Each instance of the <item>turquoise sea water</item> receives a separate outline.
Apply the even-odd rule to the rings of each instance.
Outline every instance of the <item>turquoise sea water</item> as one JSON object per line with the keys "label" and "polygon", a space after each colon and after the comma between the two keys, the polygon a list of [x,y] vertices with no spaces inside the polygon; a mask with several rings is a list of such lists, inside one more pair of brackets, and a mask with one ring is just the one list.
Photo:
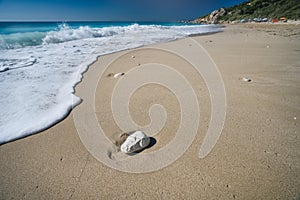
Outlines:
{"label": "turquoise sea water", "polygon": [[57,30],[60,25],[63,24],[69,24],[67,25],[73,28],[78,28],[81,26],[88,26],[92,28],[99,28],[115,26],[128,26],[133,24],[146,25],[152,25],[171,26],[175,26],[186,25],[185,23],[175,22],[118,22],[120,21],[116,22],[111,21],[107,22],[103,21],[105,22],[0,22],[0,34],[20,33],[27,32],[45,32],[53,30]]}
{"label": "turquoise sea water", "polygon": [[124,27],[129,26],[134,24],[145,25],[172,26],[183,26],[187,24],[176,22],[0,22],[0,49],[7,49],[19,47],[39,45],[43,43],[43,39],[47,34],[48,32],[53,31],[57,31],[62,30],[67,28],[75,30],[81,27],[88,27],[92,29],[112,27]]}

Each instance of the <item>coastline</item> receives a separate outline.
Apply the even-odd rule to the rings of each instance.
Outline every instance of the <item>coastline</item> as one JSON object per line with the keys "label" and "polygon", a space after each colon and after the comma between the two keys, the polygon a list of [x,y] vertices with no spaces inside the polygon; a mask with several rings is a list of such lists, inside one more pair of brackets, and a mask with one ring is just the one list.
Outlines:
{"label": "coastline", "polygon": [[[52,24],[42,23],[40,28],[36,29],[37,27],[31,23],[23,24],[27,26],[32,26],[32,29],[27,29],[25,33],[15,35],[14,32],[23,30],[22,24],[8,24],[8,28],[2,28],[0,31],[4,33],[0,37],[4,37],[0,45],[1,53],[0,60],[2,60],[0,67],[1,78],[3,83],[0,88],[3,90],[0,102],[4,105],[0,117],[1,124],[0,129],[1,134],[0,141],[1,144],[45,130],[64,118],[68,113],[79,101],[73,94],[75,84],[81,81],[81,75],[92,62],[96,60],[97,56],[119,51],[147,45],[166,42],[185,37],[192,33],[212,32],[218,29],[215,25],[209,26],[178,26],[174,24],[168,24],[168,26],[163,26],[163,22],[152,25],[146,25],[133,23],[129,25],[117,23],[104,23],[110,28],[104,27],[100,23],[98,28],[92,28],[96,25],[91,22],[87,27],[88,23],[82,24],[72,23],[69,25],[65,23],[61,24]],[[22,102],[22,98],[29,100]],[[49,31],[43,32],[46,27]],[[23,73],[28,74],[23,77]],[[39,29],[41,32],[36,33]],[[56,73],[52,72],[56,69]],[[47,91],[47,95],[43,94]]]}
{"label": "coastline", "polygon": [[[273,29],[276,35],[263,29],[241,25],[230,25],[225,28],[224,32],[209,35],[193,36],[192,38],[201,44],[209,53],[221,72],[225,85],[228,103],[226,120],[222,135],[212,152],[204,159],[199,159],[197,155],[207,127],[210,115],[208,91],[201,77],[193,77],[193,73],[187,63],[181,63],[169,54],[159,54],[150,50],[151,46],[101,56],[92,64],[84,75],[81,83],[76,86],[76,94],[84,99],[89,97],[81,96],[81,92],[90,88],[89,82],[97,76],[96,69],[103,66],[105,62],[121,56],[120,63],[113,63],[108,73],[128,70],[128,65],[142,64],[157,57],[156,62],[166,62],[176,67],[192,79],[191,83],[200,83],[196,89],[200,105],[201,118],[199,132],[190,148],[173,164],[159,171],[145,174],[129,174],[114,170],[99,162],[90,155],[82,144],[77,134],[73,118],[73,112],[64,120],[44,132],[0,146],[1,161],[0,168],[2,172],[0,184],[1,188],[0,194],[1,198],[17,198],[21,199],[44,198],[111,198],[115,199],[132,198],[158,198],[165,199],[198,198],[250,199],[257,198],[272,199],[276,198],[281,199],[299,198],[300,179],[299,174],[300,159],[299,152],[300,141],[297,135],[299,128],[299,72],[298,68],[299,64],[299,26],[296,35],[285,35],[284,28]],[[149,123],[145,107],[157,100],[163,100],[173,117],[162,134],[157,137],[158,143],[149,151],[163,146],[173,137],[172,133],[176,127],[171,125],[178,122],[176,101],[172,100],[172,94],[165,92],[163,88],[147,88],[153,91],[153,95],[139,104],[138,109],[133,108],[133,116],[142,124]],[[118,132],[110,117],[106,98],[114,79],[105,78],[97,85],[96,100],[96,113],[108,132]],[[182,45],[185,38],[164,44],[154,45],[154,47],[166,45]],[[148,92],[142,90],[135,98],[140,99]],[[243,77],[250,77],[253,81],[249,83],[241,81]],[[133,51],[136,58],[131,58]],[[142,108],[142,115],[137,113]],[[102,117],[101,113],[109,113]],[[162,94],[158,99],[156,94]],[[128,184],[123,183],[131,183],[128,191]]]}

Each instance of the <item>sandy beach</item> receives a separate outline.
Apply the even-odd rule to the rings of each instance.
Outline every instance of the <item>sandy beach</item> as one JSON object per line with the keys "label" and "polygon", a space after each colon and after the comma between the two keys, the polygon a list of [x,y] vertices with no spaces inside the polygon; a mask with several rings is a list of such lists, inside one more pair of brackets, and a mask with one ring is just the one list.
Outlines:
{"label": "sandy beach", "polygon": [[[82,82],[76,86],[76,94],[83,99],[82,103],[72,111],[67,118],[46,131],[12,142],[0,146],[0,199],[300,199],[300,140],[299,136],[300,102],[300,25],[243,24],[226,26],[223,32],[209,35],[195,36],[171,42],[124,51],[99,57],[84,75]],[[113,169],[94,158],[83,144],[77,131],[90,122],[90,115],[94,115],[97,121],[112,142],[122,132],[114,120],[110,104],[115,84],[124,77],[116,78],[109,75],[121,72],[127,73],[134,68],[143,69],[151,63],[160,64],[176,70],[188,80],[192,87],[199,104],[200,118],[196,135],[188,149],[173,163],[162,169],[147,173],[127,173]],[[189,52],[195,43],[203,47],[219,70],[223,80],[226,93],[226,116],[222,133],[212,151],[203,159],[199,159],[199,150],[209,126],[212,111],[209,91],[204,79],[184,57],[163,49],[171,46]],[[154,136],[156,143],[140,154],[147,154],[161,149],[174,138],[180,122],[180,105],[174,93],[170,92],[167,88],[157,84],[149,84],[140,88],[132,95],[128,106],[132,117],[137,125],[144,126],[151,122],[148,113],[150,107],[155,104],[163,105],[167,114],[167,120],[162,130]],[[193,118],[187,120],[193,123]],[[94,105],[88,104],[95,101]]]}

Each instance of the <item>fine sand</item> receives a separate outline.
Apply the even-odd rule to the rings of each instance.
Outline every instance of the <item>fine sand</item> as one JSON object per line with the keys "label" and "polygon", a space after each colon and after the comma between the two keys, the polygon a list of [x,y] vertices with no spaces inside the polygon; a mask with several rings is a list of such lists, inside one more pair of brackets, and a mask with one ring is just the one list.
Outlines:
{"label": "fine sand", "polygon": [[[41,133],[0,146],[0,199],[209,199],[300,199],[300,138],[299,134],[300,102],[300,25],[228,25],[223,32],[211,35],[197,36],[176,41],[112,54],[100,57],[84,75],[83,81],[76,87],[76,94],[82,98],[83,102],[71,112],[67,118],[53,127]],[[149,63],[162,64],[178,71],[189,81],[196,95],[199,105],[200,118],[197,134],[189,148],[172,164],[162,169],[147,173],[129,173],[118,171],[107,166],[93,157],[80,140],[85,125],[90,123],[92,114],[112,143],[121,131],[114,120],[110,104],[112,93],[117,82],[127,75],[126,73],[139,66],[141,70]],[[196,42],[204,47],[218,68],[223,79],[226,92],[227,104],[226,116],[223,131],[209,155],[202,159],[199,158],[199,150],[209,126],[212,111],[209,91],[204,80],[188,61],[179,55],[161,49],[169,46],[190,52]],[[154,136],[156,143],[136,156],[154,152],[164,147],[173,139],[181,121],[180,104],[173,92],[158,84],[147,84],[140,88],[132,95],[128,106],[133,119],[139,126],[145,126],[151,122],[148,111],[152,105],[157,104],[164,106],[167,116],[167,121],[162,130]],[[117,78],[108,75],[125,71],[125,76]],[[107,149],[108,155],[113,157],[115,152]],[[243,78],[252,79],[247,83]],[[80,130],[81,136],[78,135],[76,128]],[[165,156],[172,156],[172,151]]]}

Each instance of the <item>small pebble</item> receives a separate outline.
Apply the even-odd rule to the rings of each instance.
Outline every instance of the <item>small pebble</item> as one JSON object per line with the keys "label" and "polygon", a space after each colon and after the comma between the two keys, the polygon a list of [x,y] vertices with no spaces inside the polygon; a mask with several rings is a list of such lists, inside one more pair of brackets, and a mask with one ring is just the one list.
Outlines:
{"label": "small pebble", "polygon": [[269,44],[268,46],[267,44],[267,48],[270,48]]}
{"label": "small pebble", "polygon": [[113,73],[109,73],[107,76],[107,77],[111,77],[115,75]]}
{"label": "small pebble", "polygon": [[114,74],[114,78],[117,78],[126,74],[122,72],[123,73],[118,73]]}
{"label": "small pebble", "polygon": [[294,121],[295,120],[298,118],[294,117]]}
{"label": "small pebble", "polygon": [[134,54],[132,57],[131,55],[131,58],[135,58]]}
{"label": "small pebble", "polygon": [[242,80],[246,82],[250,82],[253,81],[249,78],[243,77],[243,79]]}

